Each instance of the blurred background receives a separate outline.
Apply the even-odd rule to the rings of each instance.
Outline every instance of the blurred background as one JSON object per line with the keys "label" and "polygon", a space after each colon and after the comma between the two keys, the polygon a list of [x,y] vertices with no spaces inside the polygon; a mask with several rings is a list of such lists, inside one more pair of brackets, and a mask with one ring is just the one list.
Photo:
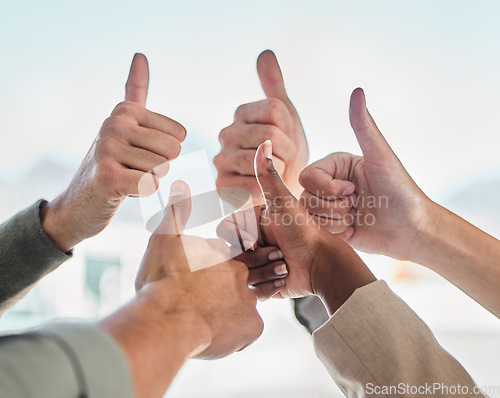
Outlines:
{"label": "blurred background", "polygon": [[[206,150],[194,167],[215,173],[211,161],[219,148],[217,137],[220,130],[231,123],[236,106],[264,98],[255,69],[256,58],[263,49],[273,49],[281,63],[289,95],[298,109],[308,137],[312,162],[334,151],[360,152],[348,121],[348,102],[351,91],[359,85],[365,89],[369,109],[386,138],[418,185],[432,198],[494,236],[500,237],[500,172],[498,107],[500,102],[500,2],[492,0],[462,1],[336,1],[332,0],[172,1],[0,1],[0,220],[5,220],[40,197],[51,200],[66,187],[105,119],[122,98],[130,61],[135,52],[144,52],[150,61],[151,75],[148,108],[180,121],[189,131],[181,155]],[[166,396],[173,398],[202,397],[314,398],[342,396],[315,356],[310,336],[294,319],[289,301],[273,301],[258,304],[266,325],[261,339],[243,352],[215,362],[189,361],[183,368]],[[149,235],[144,226],[138,201],[128,198],[107,230],[76,248],[74,257],[46,278],[0,320],[0,330],[17,330],[62,317],[94,319],[113,310],[133,294],[133,280]],[[428,323],[441,344],[461,362],[480,386],[497,386],[489,396],[500,396],[500,321],[437,275],[414,264],[398,262],[384,257],[363,254],[364,261]]]}

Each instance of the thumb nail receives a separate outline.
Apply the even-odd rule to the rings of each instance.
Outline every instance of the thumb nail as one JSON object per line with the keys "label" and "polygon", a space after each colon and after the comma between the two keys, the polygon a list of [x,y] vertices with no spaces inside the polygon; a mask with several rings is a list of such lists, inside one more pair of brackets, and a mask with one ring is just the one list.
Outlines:
{"label": "thumb nail", "polygon": [[355,189],[356,188],[352,185],[351,185],[347,187],[344,191],[342,195],[343,196],[348,196],[354,193]]}
{"label": "thumb nail", "polygon": [[169,197],[170,198],[177,196],[184,196],[186,192],[185,185],[183,182],[179,181],[174,181],[176,182],[172,183],[170,192]]}
{"label": "thumb nail", "polygon": [[263,144],[263,146],[264,156],[268,159],[272,160],[272,144],[271,140],[266,140]]}

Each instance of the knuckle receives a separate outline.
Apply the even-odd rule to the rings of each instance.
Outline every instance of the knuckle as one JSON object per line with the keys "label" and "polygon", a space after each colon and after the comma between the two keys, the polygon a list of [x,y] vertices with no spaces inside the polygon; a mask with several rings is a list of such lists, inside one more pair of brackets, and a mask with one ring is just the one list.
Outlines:
{"label": "knuckle", "polygon": [[119,143],[117,139],[115,137],[111,136],[102,136],[98,138],[97,147],[97,153],[106,156],[110,156],[115,153],[117,147],[118,147]]}
{"label": "knuckle", "polygon": [[243,118],[243,117],[246,113],[246,109],[248,108],[248,104],[243,104],[239,106],[238,106],[235,112],[235,116],[234,114],[235,119]]}
{"label": "knuckle", "polygon": [[280,129],[272,125],[266,125],[264,128],[264,134],[263,139],[266,140],[270,140],[275,144],[280,134]]}
{"label": "knuckle", "polygon": [[268,273],[264,268],[266,267],[260,267],[258,270],[258,278],[260,282],[264,282],[268,280],[269,279],[268,274]]}
{"label": "knuckle", "polygon": [[229,126],[222,129],[219,134],[219,140],[222,146],[228,143],[230,139],[231,135],[231,131],[230,126]]}
{"label": "knuckle", "polygon": [[113,115],[109,117],[103,122],[102,129],[103,132],[115,133],[120,131],[124,126],[124,121],[121,117],[114,115]]}
{"label": "knuckle", "polygon": [[299,175],[299,182],[306,190],[313,177],[314,171],[311,167],[306,167]]}
{"label": "knuckle", "polygon": [[96,178],[98,182],[99,183],[103,184],[107,184],[116,180],[116,177],[118,173],[118,171],[114,164],[110,162],[102,162],[99,166],[96,173]]}
{"label": "knuckle", "polygon": [[176,121],[176,126],[174,129],[175,136],[179,137],[181,143],[185,139],[187,135],[187,131],[185,127],[181,124],[177,122]]}
{"label": "knuckle", "polygon": [[253,153],[251,153],[243,152],[242,156],[234,156],[232,160],[235,165],[237,170],[244,174],[247,169],[253,165]]}
{"label": "knuckle", "polygon": [[269,98],[268,100],[267,98],[265,105],[267,114],[272,118],[270,119],[275,120],[279,118],[283,113],[284,107],[284,103],[280,100],[276,98]]}
{"label": "knuckle", "polygon": [[223,153],[222,152],[215,156],[213,163],[214,161],[214,165],[219,172],[224,168],[227,163],[227,156]]}
{"label": "knuckle", "polygon": [[221,166],[222,158],[221,160],[222,154],[220,153],[216,155],[213,160],[213,163],[217,170]]}
{"label": "knuckle", "polygon": [[171,159],[176,158],[178,157],[181,151],[181,146],[179,142],[177,141],[174,142],[169,144],[168,150],[167,150],[165,154],[167,159]]}
{"label": "knuckle", "polygon": [[120,103],[114,108],[113,114],[116,115],[129,115],[133,114],[134,110],[135,110],[136,106],[133,102],[129,101],[124,101]]}

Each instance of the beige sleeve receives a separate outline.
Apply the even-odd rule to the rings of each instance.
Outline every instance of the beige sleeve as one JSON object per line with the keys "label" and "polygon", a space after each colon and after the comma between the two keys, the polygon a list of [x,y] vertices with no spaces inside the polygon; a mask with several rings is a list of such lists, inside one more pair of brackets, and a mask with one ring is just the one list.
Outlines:
{"label": "beige sleeve", "polygon": [[376,281],[355,291],[345,304],[320,328],[313,334],[316,353],[346,397],[483,397],[473,380],[456,359],[441,347],[428,327],[399,297],[392,292],[384,281]]}

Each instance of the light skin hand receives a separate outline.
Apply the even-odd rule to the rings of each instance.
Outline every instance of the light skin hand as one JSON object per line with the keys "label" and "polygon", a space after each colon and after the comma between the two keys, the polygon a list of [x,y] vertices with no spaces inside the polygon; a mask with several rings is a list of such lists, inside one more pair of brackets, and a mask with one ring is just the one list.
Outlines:
{"label": "light skin hand", "polygon": [[[113,336],[124,351],[129,361],[137,397],[159,397],[163,395],[183,363],[189,358],[213,359],[222,357],[243,349],[258,338],[264,326],[256,308],[256,297],[247,286],[248,270],[243,263],[230,259],[228,246],[220,239],[205,240],[197,237],[181,235],[189,216],[191,206],[189,189],[185,183],[178,181],[172,185],[171,191],[183,194],[170,197],[163,221],[151,238],[136,279],[137,298],[121,311],[102,322],[102,327]],[[223,259],[220,264],[192,273],[188,259],[194,255],[203,259],[218,257]]]}
{"label": "light skin hand", "polygon": [[[364,156],[356,156],[346,153],[334,153],[308,166],[300,175],[300,181],[305,189],[301,198],[302,203],[321,225],[325,225],[332,233],[336,233],[355,248],[368,252],[383,254],[402,260],[409,260],[423,265],[435,271],[454,284],[498,317],[500,313],[500,269],[497,265],[500,257],[500,242],[429,199],[415,184],[380,132],[366,108],[364,93],[361,89],[356,89],[351,96],[350,113],[351,124]],[[355,189],[351,197],[357,209],[340,205],[347,200],[343,191]],[[342,218],[348,218],[355,211],[352,226],[350,221],[342,223]]]}
{"label": "light skin hand", "polygon": [[[244,226],[248,224],[246,217],[257,217],[260,227],[259,236],[255,238],[260,246],[274,246],[280,249],[288,268],[288,274],[280,286],[275,286],[273,277],[252,286],[255,293],[260,299],[272,297],[299,297],[315,294],[323,298],[331,314],[358,288],[376,280],[351,247],[316,223],[301,204],[297,201],[283,183],[273,164],[271,157],[272,152],[270,142],[266,142],[257,151],[255,159],[255,171],[259,184],[266,199],[266,208],[258,207],[237,213],[235,217],[227,218],[218,228],[219,235],[234,240],[234,233],[230,233],[236,226],[241,230],[240,235],[246,232]],[[251,256],[259,256],[257,249],[254,253],[248,252],[241,256],[250,268],[250,275],[255,272],[263,275],[260,279],[266,279],[262,272],[251,265],[256,262]]]}
{"label": "light skin hand", "polygon": [[268,50],[261,53],[257,61],[257,69],[261,84],[267,98],[257,102],[241,105],[235,112],[233,124],[223,129],[219,136],[222,151],[213,159],[218,172],[217,186],[220,192],[222,187],[238,187],[248,190],[256,202],[264,203],[253,170],[253,163],[255,151],[259,145],[267,139],[272,140],[276,167],[282,175],[284,183],[295,195],[299,195],[302,189],[298,181],[299,172],[307,165],[309,155],[307,142],[301,122],[297,112],[287,95],[281,70],[273,52]]}
{"label": "light skin hand", "polygon": [[149,77],[148,63],[143,54],[135,54],[126,86],[125,101],[117,105],[109,117],[103,124],[97,137],[82,163],[69,187],[61,195],[41,209],[41,220],[43,229],[61,251],[67,252],[81,241],[99,233],[107,226],[123,199],[127,197],[148,196],[155,192],[159,185],[159,179],[167,174],[169,167],[169,161],[177,157],[180,151],[180,143],[184,140],[186,133],[184,127],[172,119],[145,109]]}
{"label": "light skin hand", "polygon": [[315,215],[318,221],[333,233],[337,233],[355,248],[367,252],[385,254],[398,259],[407,260],[411,257],[415,241],[422,232],[429,221],[429,210],[434,205],[416,185],[381,134],[366,107],[364,94],[361,89],[357,89],[352,93],[349,112],[351,124],[364,156],[356,156],[346,153],[334,153],[308,166],[300,175],[300,181],[305,190],[301,196],[301,201],[311,214]]}

